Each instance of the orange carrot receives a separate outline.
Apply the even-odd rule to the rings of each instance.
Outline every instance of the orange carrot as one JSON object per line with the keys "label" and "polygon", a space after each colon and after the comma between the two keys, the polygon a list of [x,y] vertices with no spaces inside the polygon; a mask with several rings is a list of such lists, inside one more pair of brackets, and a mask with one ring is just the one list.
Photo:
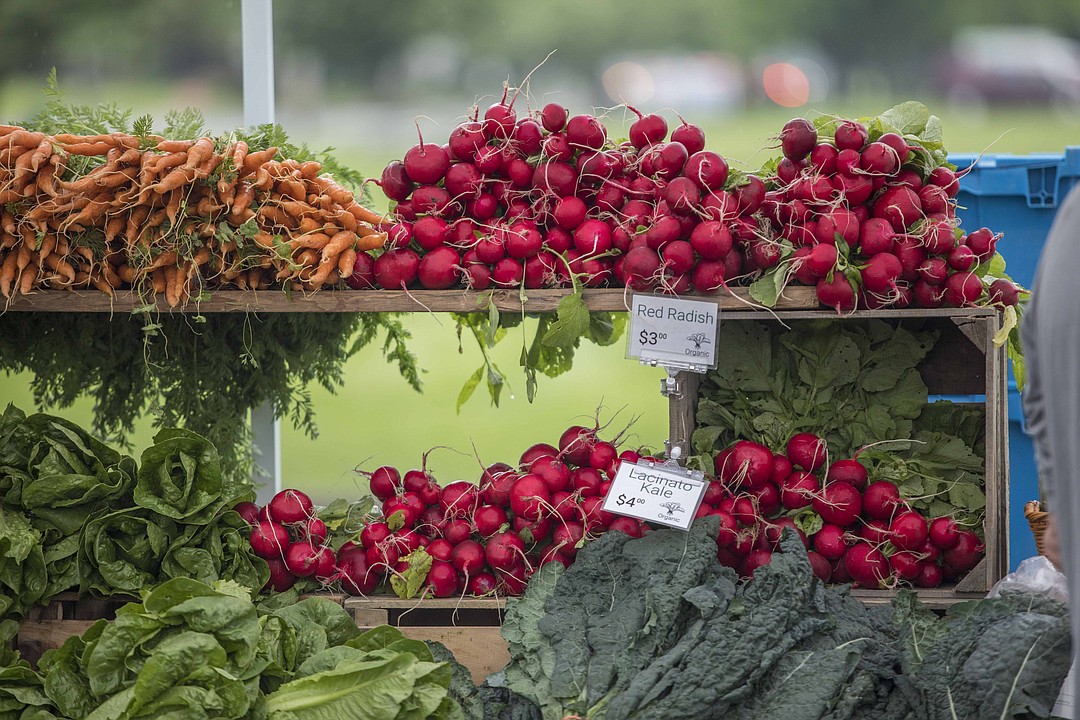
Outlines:
{"label": "orange carrot", "polygon": [[208,160],[213,153],[214,149],[213,140],[208,137],[202,137],[195,141],[192,146],[188,149],[188,158],[184,166],[190,169],[194,169]]}
{"label": "orange carrot", "polygon": [[192,182],[195,178],[195,169],[182,166],[173,170],[161,180],[150,188],[155,192],[162,195]]}
{"label": "orange carrot", "polygon": [[64,145],[63,148],[66,152],[72,155],[89,156],[96,156],[105,155],[114,145],[110,143],[102,142],[88,142],[68,145]]}
{"label": "orange carrot", "polygon": [[337,269],[343,277],[347,277],[353,274],[357,253],[354,249],[348,248],[341,253],[338,260]]}
{"label": "orange carrot", "polygon": [[37,265],[31,264],[22,270],[19,281],[20,283],[20,293],[26,295],[30,293],[38,279],[40,271]]}
{"label": "orange carrot", "polygon": [[360,238],[355,249],[364,251],[377,249],[383,247],[387,238],[387,233],[378,233]]}
{"label": "orange carrot", "polygon": [[164,153],[185,153],[195,144],[195,140],[163,140],[156,145],[155,149]]}
{"label": "orange carrot", "polygon": [[17,271],[17,252],[9,252],[6,256],[3,263],[0,267],[0,293],[6,298],[10,298],[13,284],[15,280]]}
{"label": "orange carrot", "polygon": [[253,173],[264,164],[271,160],[278,152],[278,147],[272,147],[261,151],[248,152],[243,161],[241,176],[247,175]]}

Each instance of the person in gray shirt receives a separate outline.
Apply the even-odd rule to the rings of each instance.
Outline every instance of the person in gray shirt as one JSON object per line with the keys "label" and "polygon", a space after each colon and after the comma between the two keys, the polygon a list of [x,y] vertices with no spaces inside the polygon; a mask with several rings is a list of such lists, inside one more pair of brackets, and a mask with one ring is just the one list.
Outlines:
{"label": "person in gray shirt", "polygon": [[[1080,646],[1080,489],[1080,284],[1075,266],[1080,255],[1080,187],[1076,187],[1060,207],[1042,250],[1031,297],[1024,316],[1021,332],[1028,375],[1022,398],[1024,414],[1033,441],[1043,500],[1054,515],[1060,540],[1062,569],[1068,578],[1074,657]],[[1074,696],[1080,696],[1079,681],[1073,689]]]}

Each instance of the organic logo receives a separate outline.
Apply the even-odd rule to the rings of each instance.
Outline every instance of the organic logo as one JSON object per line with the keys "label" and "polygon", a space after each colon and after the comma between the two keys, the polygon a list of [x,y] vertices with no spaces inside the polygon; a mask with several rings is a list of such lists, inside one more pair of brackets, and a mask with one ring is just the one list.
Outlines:
{"label": "organic logo", "polygon": [[711,344],[711,342],[708,338],[705,333],[697,333],[687,337],[687,340],[693,342],[695,345],[695,349],[700,350],[703,344]]}
{"label": "organic logo", "polygon": [[679,502],[673,501],[668,501],[670,502],[660,503],[659,506],[668,510],[669,515],[673,515],[676,513],[684,513],[685,511]]}

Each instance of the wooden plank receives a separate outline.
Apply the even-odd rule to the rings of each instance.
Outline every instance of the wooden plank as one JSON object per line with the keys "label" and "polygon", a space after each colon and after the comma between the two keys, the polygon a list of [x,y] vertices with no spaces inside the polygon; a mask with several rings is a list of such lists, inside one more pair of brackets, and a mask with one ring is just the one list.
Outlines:
{"label": "wooden plank", "polygon": [[[962,592],[955,586],[925,589],[917,589],[916,593],[923,604],[932,609],[947,609],[951,606],[961,602],[985,597],[985,592]],[[860,589],[854,589],[850,592],[852,597],[868,605],[886,605],[891,603],[896,594],[896,591],[880,591]]]}
{"label": "wooden plank", "polygon": [[354,612],[358,610],[375,609],[407,610],[424,608],[428,609],[489,610],[505,610],[506,604],[506,598],[496,596],[479,598],[473,597],[438,598],[424,598],[402,599],[392,595],[372,595],[364,597],[351,597],[343,601],[345,609]]}
{"label": "wooden plank", "polygon": [[42,654],[47,650],[60,647],[70,636],[84,634],[97,621],[89,620],[62,620],[24,621],[20,624],[16,641],[19,651],[28,662],[35,664]]}
{"label": "wooden plank", "polygon": [[489,675],[503,669],[511,661],[507,644],[501,636],[501,629],[497,627],[454,627],[432,626],[430,627],[403,627],[399,628],[405,636],[414,639],[440,642],[452,652],[458,662],[468,668],[475,682],[479,684]]}
{"label": "wooden plank", "polygon": [[389,614],[386,609],[363,607],[357,607],[350,611],[357,625],[363,628],[369,628],[381,625],[388,624]]}

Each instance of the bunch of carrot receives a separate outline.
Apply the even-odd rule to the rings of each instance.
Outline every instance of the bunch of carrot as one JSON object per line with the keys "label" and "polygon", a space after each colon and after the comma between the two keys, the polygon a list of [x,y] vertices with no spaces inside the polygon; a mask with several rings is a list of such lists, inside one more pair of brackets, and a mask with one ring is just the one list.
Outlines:
{"label": "bunch of carrot", "polygon": [[118,133],[91,136],[43,134],[15,126],[0,126],[0,292],[7,299],[39,289],[96,288],[111,295],[122,289],[163,295],[171,308],[208,288],[263,289],[286,286],[303,292],[333,286],[352,273],[356,253],[383,245],[382,217],[357,203],[352,193],[321,172],[320,162],[278,158],[278,147],[250,151],[243,140],[202,137],[195,140],[171,140]]}

